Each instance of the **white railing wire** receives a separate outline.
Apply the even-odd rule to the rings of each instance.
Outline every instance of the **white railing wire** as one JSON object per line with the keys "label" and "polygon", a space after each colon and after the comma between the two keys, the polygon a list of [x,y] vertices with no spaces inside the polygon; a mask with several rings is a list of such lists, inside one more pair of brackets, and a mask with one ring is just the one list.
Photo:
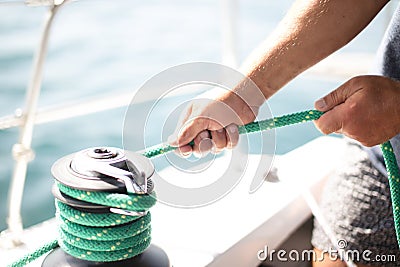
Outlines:
{"label": "white railing wire", "polygon": [[32,136],[35,123],[35,118],[38,100],[40,93],[42,78],[43,67],[46,55],[51,27],[55,16],[58,10],[61,6],[63,2],[58,1],[58,5],[51,5],[47,14],[46,14],[44,27],[37,53],[35,55],[32,77],[27,88],[26,101],[26,105],[22,119],[19,139],[18,143],[13,146],[12,152],[15,162],[12,178],[9,191],[8,204],[8,213],[7,222],[8,228],[6,232],[1,234],[8,236],[3,240],[9,241],[7,246],[14,246],[21,243],[23,229],[23,225],[21,215],[21,206],[27,167],[28,163],[33,159],[34,154],[31,148]]}
{"label": "white railing wire", "polygon": [[[90,114],[126,106],[129,105],[130,101],[133,97],[133,92],[122,92],[118,94],[107,95],[88,100],[81,100],[77,102],[66,103],[58,106],[52,106],[43,108],[37,111],[34,118],[36,124],[41,124]],[[0,118],[0,130],[11,128],[23,125],[24,121],[24,116],[20,110],[16,110],[15,115],[10,115]]]}

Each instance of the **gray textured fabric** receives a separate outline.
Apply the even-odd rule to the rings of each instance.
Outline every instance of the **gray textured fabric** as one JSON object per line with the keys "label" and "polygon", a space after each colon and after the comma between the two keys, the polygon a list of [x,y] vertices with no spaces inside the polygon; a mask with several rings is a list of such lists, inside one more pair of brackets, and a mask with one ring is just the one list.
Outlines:
{"label": "gray textured fabric", "polygon": [[[337,240],[344,240],[345,248],[348,251],[355,251],[361,253],[368,250],[372,253],[370,259],[361,257],[353,259],[356,263],[373,266],[400,266],[400,252],[397,244],[388,180],[380,171],[373,166],[366,152],[360,145],[353,142],[349,142],[341,162],[336,171],[329,179],[322,193],[320,207],[328,227],[332,230]],[[321,250],[328,251],[335,248],[331,241],[325,233],[319,222],[315,219],[312,240],[312,245]],[[391,260],[375,262],[374,261],[378,255],[394,255],[398,261]]]}
{"label": "gray textured fabric", "polygon": [[[400,80],[400,5],[399,5],[393,16],[389,26],[386,32],[377,54],[376,69],[376,73],[385,76],[390,77],[397,80]],[[383,161],[383,157],[379,149],[373,148],[368,151],[371,156],[371,160],[378,169],[381,170],[383,169],[379,166]],[[390,140],[395,152],[398,164],[400,167],[400,134]],[[385,171],[383,174],[387,175]]]}

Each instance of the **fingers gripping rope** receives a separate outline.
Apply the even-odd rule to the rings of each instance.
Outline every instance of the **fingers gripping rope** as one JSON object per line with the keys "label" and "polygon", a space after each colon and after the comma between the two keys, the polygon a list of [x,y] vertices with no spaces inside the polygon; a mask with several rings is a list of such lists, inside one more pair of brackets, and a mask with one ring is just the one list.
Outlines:
{"label": "fingers gripping rope", "polygon": [[[385,161],[388,174],[392,201],[396,233],[399,246],[400,248],[400,175],[395,156],[392,148],[390,142],[385,142],[381,147]],[[299,123],[315,120],[322,116],[323,112],[315,110],[309,110],[247,124],[239,127],[239,134],[245,134],[268,130]],[[136,245],[129,248],[124,245],[121,253],[116,256],[119,259],[138,254],[150,244],[150,217],[146,215],[139,224],[131,227],[130,231],[136,232],[137,237],[133,236],[130,241]],[[129,199],[130,196],[117,194],[107,194],[105,195],[98,195],[94,203],[118,207],[127,208],[132,201],[137,202],[138,205],[133,208],[133,210],[141,210],[146,209],[154,205],[155,200],[155,196],[150,196],[140,199],[137,198]],[[81,225],[91,224],[92,222],[85,222],[78,226],[68,223],[64,230],[63,226],[60,231],[62,240],[70,240],[70,242],[60,242],[61,247],[69,253],[71,250],[70,245],[76,241],[72,242],[73,238],[81,238],[77,232],[84,227]],[[37,250],[8,266],[15,267],[23,266],[53,249],[57,246],[57,240],[43,246]],[[171,152],[177,148],[163,143],[146,150],[143,155],[149,158],[156,157]],[[76,253],[71,255],[85,255],[84,259],[90,259],[99,260],[99,252],[86,250],[87,244],[81,244]],[[63,189],[61,185],[60,190],[64,192],[69,191],[75,197],[88,199],[84,192],[76,192],[79,191],[67,187]],[[85,237],[87,234],[97,236],[98,232],[91,232],[90,228],[82,232]],[[58,203],[58,209],[60,212],[60,219],[67,219],[62,217],[64,207]],[[94,215],[88,215],[91,221],[97,221]],[[67,216],[74,216],[79,214],[63,213]],[[113,248],[111,244],[108,250],[114,252]],[[100,247],[105,244],[101,243]],[[89,257],[94,254],[93,258]]]}
{"label": "fingers gripping rope", "polygon": [[[277,117],[264,120],[260,121],[256,121],[239,127],[239,134],[246,134],[250,133],[263,131],[290,125],[309,121],[318,119],[324,113],[316,110],[309,110]],[[153,158],[172,151],[176,150],[177,147],[171,146],[167,144],[160,144],[155,146],[151,147],[144,152],[143,155],[149,158]]]}

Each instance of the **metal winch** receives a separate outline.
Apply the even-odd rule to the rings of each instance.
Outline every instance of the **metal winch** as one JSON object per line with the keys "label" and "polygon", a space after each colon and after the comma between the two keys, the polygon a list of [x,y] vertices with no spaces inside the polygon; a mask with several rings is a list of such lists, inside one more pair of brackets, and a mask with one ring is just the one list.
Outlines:
{"label": "metal winch", "polygon": [[[152,178],[154,174],[154,167],[151,161],[142,155],[116,148],[108,147],[96,147],[83,150],[73,154],[64,157],[55,162],[52,168],[52,174],[57,182],[70,188],[90,192],[103,192],[125,194],[134,194],[135,196],[148,195],[152,193],[154,189]],[[80,258],[76,258],[65,252],[62,248],[58,248],[50,253],[43,262],[42,267],[89,267],[93,266],[100,267],[106,266],[159,267],[169,267],[170,265],[167,255],[161,248],[151,244],[142,253],[131,258],[109,262],[103,262],[91,261]],[[80,212],[94,214],[120,214],[123,216],[134,216],[139,218],[146,215],[147,211],[134,211],[125,209],[121,207],[112,207],[96,204],[72,197],[62,192],[56,184],[52,189],[53,194],[57,200]]]}

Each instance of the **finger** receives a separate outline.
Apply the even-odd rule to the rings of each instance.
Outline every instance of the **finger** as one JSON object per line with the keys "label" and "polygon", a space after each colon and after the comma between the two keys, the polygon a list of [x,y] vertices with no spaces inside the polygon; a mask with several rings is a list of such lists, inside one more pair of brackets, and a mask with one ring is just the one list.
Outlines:
{"label": "finger", "polygon": [[359,90],[363,88],[363,78],[361,75],[360,77],[356,77],[351,79],[327,95],[320,99],[316,101],[314,105],[317,110],[325,112],[326,111],[330,110],[336,106],[341,104],[345,102],[347,98],[348,98],[352,95]]}
{"label": "finger", "polygon": [[226,132],[224,128],[222,128],[215,131],[211,131],[211,137],[213,145],[213,147],[212,151],[214,154],[218,153],[226,147],[227,143],[227,141]]}
{"label": "finger", "polygon": [[340,105],[338,106],[337,106],[333,109],[323,114],[319,119],[314,121],[315,124],[318,129],[324,134],[329,134],[335,132],[342,132],[343,124],[343,119],[344,105]]}
{"label": "finger", "polygon": [[205,130],[201,132],[194,138],[193,152],[196,157],[203,157],[208,154],[206,153],[211,150],[212,146],[212,142],[211,141],[209,132],[206,130]]}
{"label": "finger", "polygon": [[168,135],[167,142],[168,144],[174,147],[178,147],[177,136],[178,134],[176,130],[174,131],[176,132],[172,133],[169,137]]}
{"label": "finger", "polygon": [[189,145],[184,145],[186,146],[182,146],[176,149],[175,152],[178,156],[185,158],[189,157],[192,153],[192,147]]}
{"label": "finger", "polygon": [[207,120],[203,118],[195,118],[182,126],[182,127],[178,132],[176,142],[180,146],[186,145],[196,138],[196,137],[200,135],[200,133],[207,129],[208,123],[207,125]]}
{"label": "finger", "polygon": [[239,134],[238,127],[236,124],[231,124],[226,127],[227,146],[228,148],[232,148],[236,146],[238,142],[239,138]]}

